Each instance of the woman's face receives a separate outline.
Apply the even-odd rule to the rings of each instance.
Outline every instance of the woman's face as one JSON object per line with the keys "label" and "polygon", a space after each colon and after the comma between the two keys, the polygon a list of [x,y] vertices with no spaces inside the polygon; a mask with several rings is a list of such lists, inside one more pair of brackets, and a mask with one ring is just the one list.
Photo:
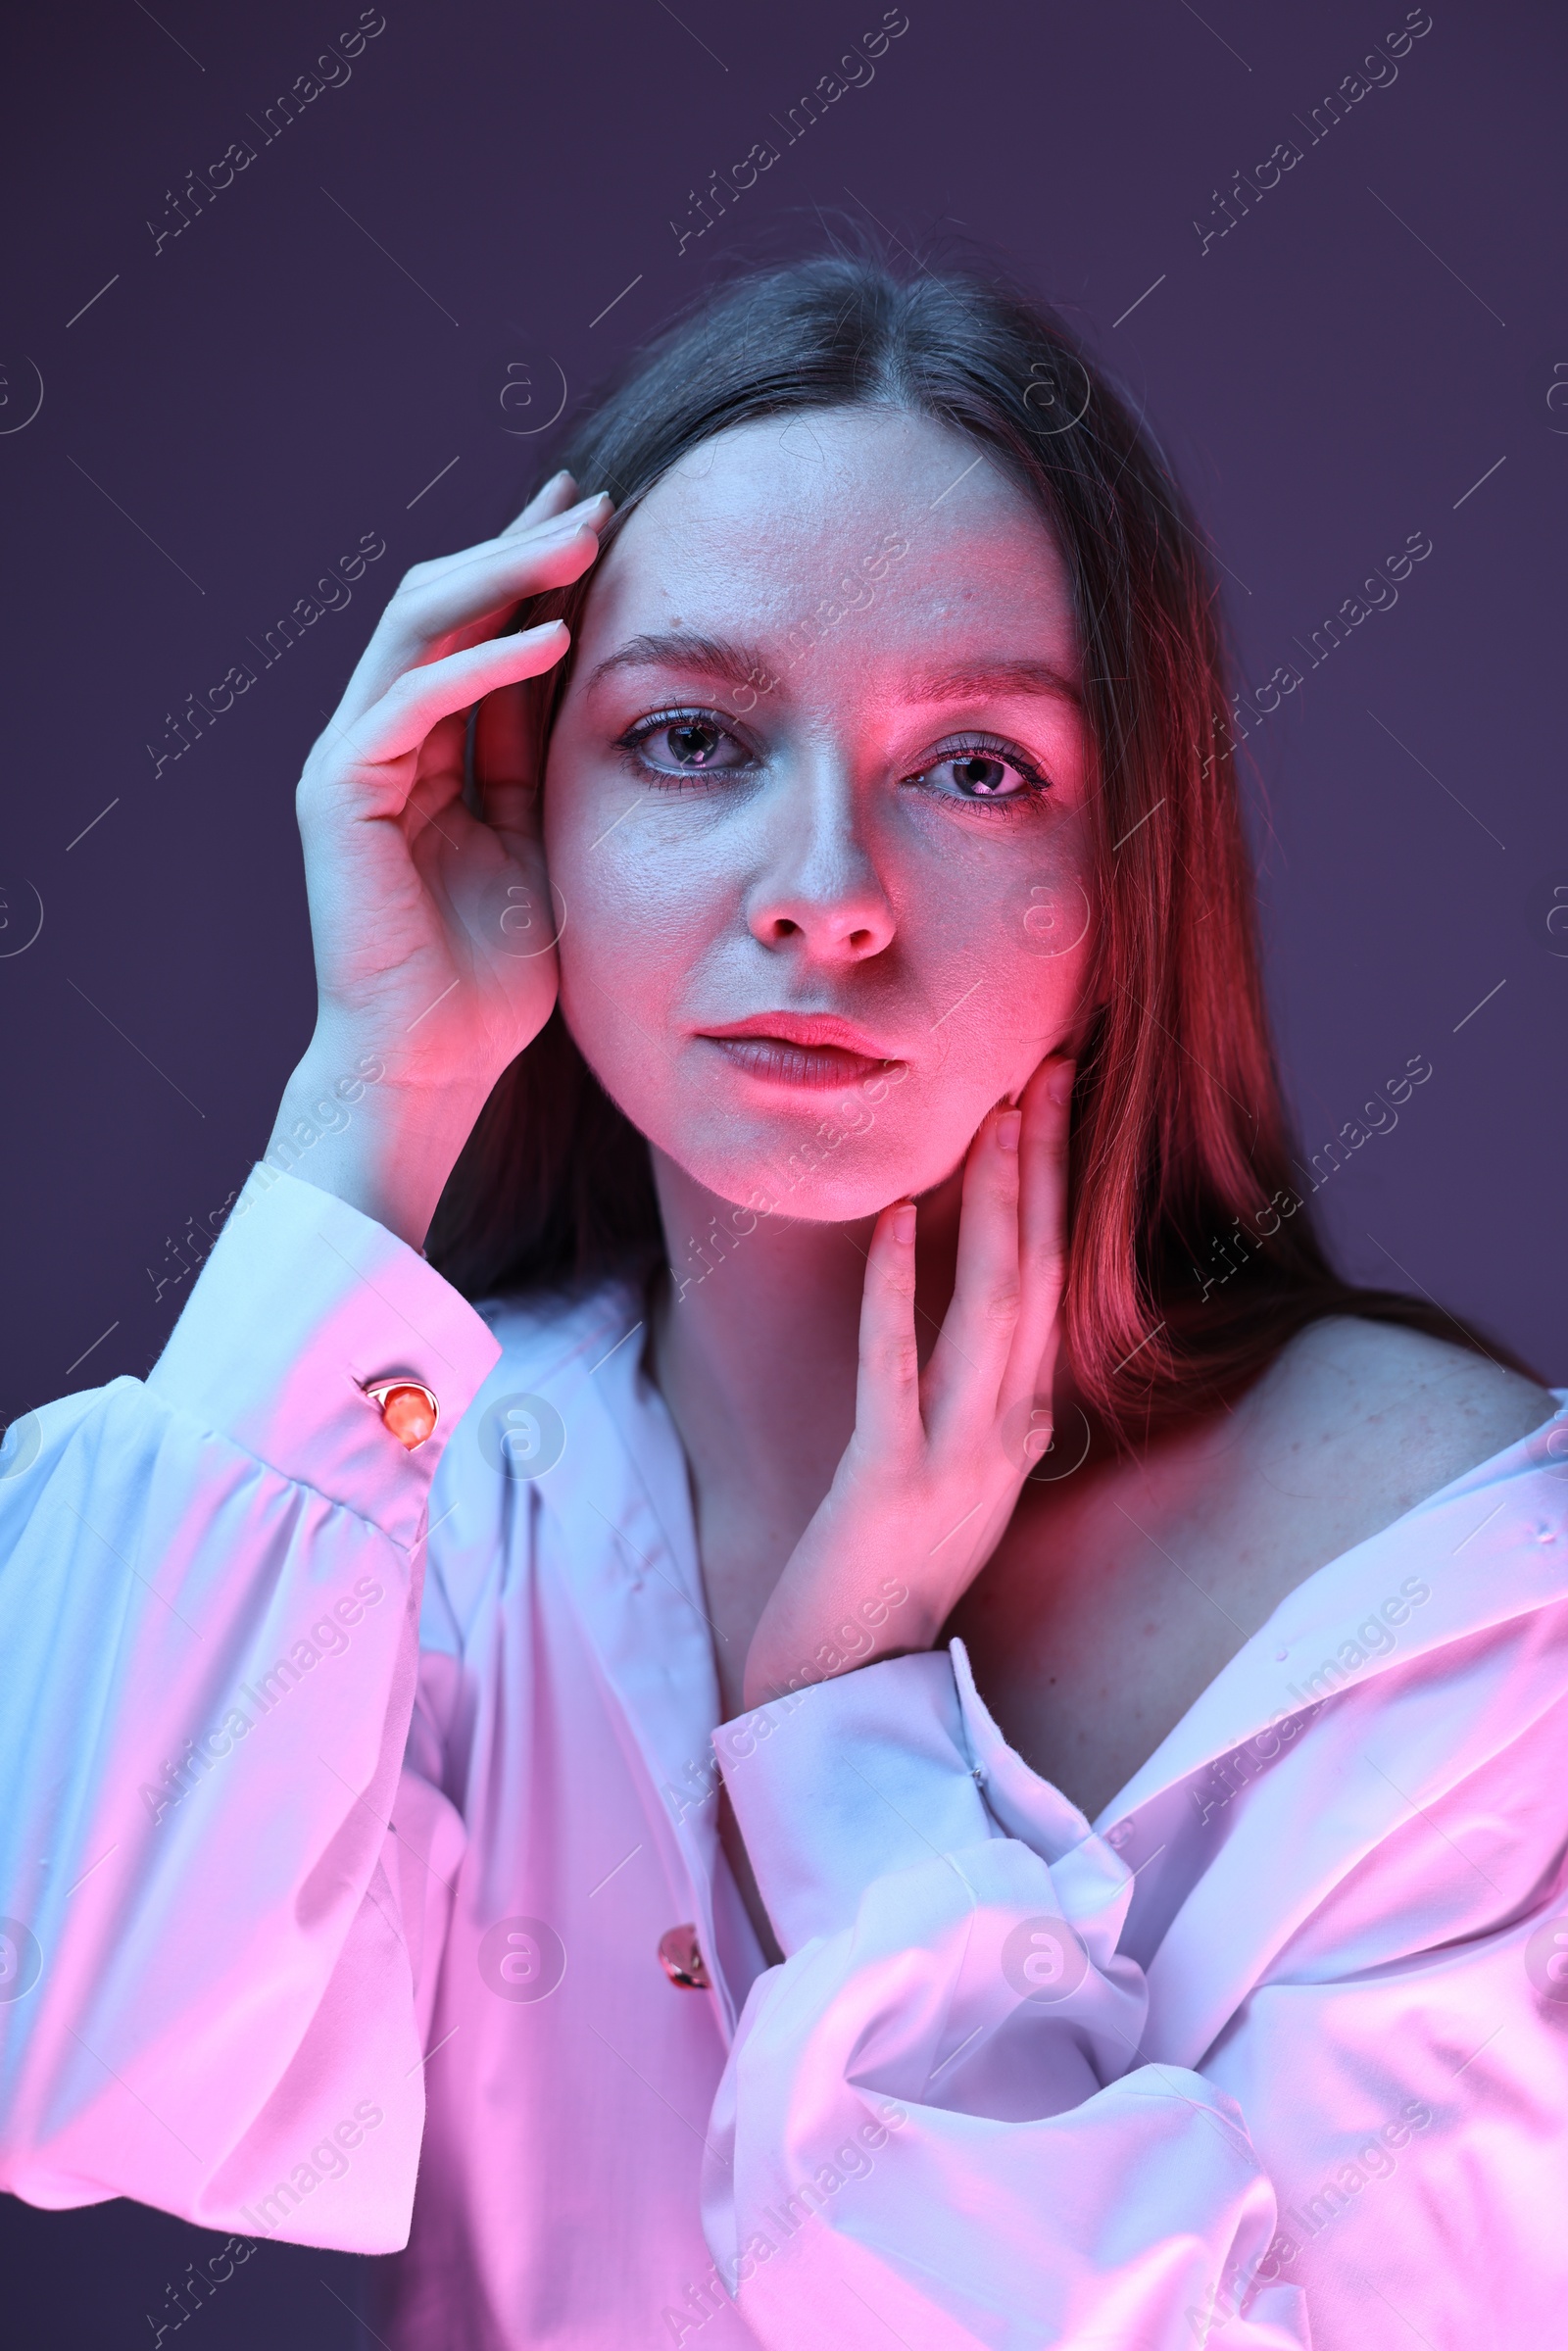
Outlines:
{"label": "woman's face", "polygon": [[657,1148],[721,1199],[820,1221],[858,1218],[950,1175],[989,1107],[1021,1088],[1041,1058],[1074,1036],[1090,943],[1084,729],[1069,585],[1041,515],[972,441],[928,420],[891,412],[842,409],[747,423],[708,441],[659,481],[596,571],[548,758],[544,831],[552,882],[564,899],[561,1003],[571,1032],[606,1089]]}

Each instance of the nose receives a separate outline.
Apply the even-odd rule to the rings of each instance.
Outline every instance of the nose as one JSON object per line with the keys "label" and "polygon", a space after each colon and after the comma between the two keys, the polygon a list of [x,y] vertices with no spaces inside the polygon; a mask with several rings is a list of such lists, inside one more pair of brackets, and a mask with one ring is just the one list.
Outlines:
{"label": "nose", "polygon": [[883,952],[897,930],[894,909],[866,836],[863,810],[858,805],[852,778],[838,760],[822,757],[806,761],[783,782],[764,809],[762,851],[759,869],[747,895],[746,919],[755,938],[770,949],[796,944],[808,955],[826,962],[855,963]]}

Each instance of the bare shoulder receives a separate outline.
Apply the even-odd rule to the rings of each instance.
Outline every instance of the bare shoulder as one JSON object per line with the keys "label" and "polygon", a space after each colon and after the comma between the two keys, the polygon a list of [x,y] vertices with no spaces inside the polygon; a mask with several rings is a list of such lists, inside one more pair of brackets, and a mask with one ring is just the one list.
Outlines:
{"label": "bare shoulder", "polygon": [[1335,1509],[1370,1533],[1540,1428],[1557,1409],[1550,1391],[1483,1355],[1408,1328],[1339,1315],[1310,1325],[1288,1346],[1249,1399],[1259,1457],[1299,1476],[1304,1489],[1335,1499]]}
{"label": "bare shoulder", "polygon": [[1126,1460],[1113,1460],[1054,1485],[1029,1489],[994,1559],[962,1602],[951,1628],[965,1638],[981,1691],[1017,1752],[1094,1817],[1130,1779],[1244,1642],[1307,1577],[1370,1540],[1422,1502],[1552,1418],[1550,1392],[1474,1352],[1397,1326],[1339,1316],[1306,1327],[1234,1406]]}

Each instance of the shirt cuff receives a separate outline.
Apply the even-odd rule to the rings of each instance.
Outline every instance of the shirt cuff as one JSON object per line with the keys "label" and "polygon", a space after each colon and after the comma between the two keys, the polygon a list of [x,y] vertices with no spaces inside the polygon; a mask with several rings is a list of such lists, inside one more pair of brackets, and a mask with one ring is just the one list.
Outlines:
{"label": "shirt cuff", "polygon": [[763,1901],[787,1957],[814,1936],[831,1935],[851,1926],[864,1890],[875,1879],[988,1841],[1002,1834],[984,1802],[966,1734],[953,1664],[945,1652],[921,1652],[882,1661],[783,1696],[723,1726],[714,1735],[715,1752]]}
{"label": "shirt cuff", "polygon": [[[482,1318],[421,1256],[376,1222],[330,1194],[263,1163],[254,1167],[146,1384],[152,1394],[299,1484],[375,1523],[405,1546],[417,1539],[431,1480],[446,1442],[503,1350]],[[398,1375],[427,1387],[439,1401],[435,1431],[411,1452],[386,1425],[366,1388]]]}
{"label": "shirt cuff", "polygon": [[964,1643],[955,1638],[949,1649],[889,1659],[771,1701],[714,1733],[714,1748],[762,1898],[786,1957],[813,1936],[830,1935],[852,1925],[863,1893],[875,1879],[1000,1838],[1015,1839],[1047,1863],[1054,1898],[1103,1967],[1116,1944],[1131,1895],[1131,1872],[1069,1799],[1032,1770],[1006,1741],[976,1690]]}

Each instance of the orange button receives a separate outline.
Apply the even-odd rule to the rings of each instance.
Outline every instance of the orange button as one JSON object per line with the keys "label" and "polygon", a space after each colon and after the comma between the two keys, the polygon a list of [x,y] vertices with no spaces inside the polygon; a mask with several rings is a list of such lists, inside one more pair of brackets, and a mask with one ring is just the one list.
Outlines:
{"label": "orange button", "polygon": [[412,1451],[423,1444],[434,1431],[439,1415],[438,1401],[433,1392],[419,1383],[400,1378],[368,1388],[366,1393],[379,1406],[388,1429],[406,1448]]}
{"label": "orange button", "polygon": [[683,1988],[710,1988],[710,1979],[699,1947],[695,1925],[683,1924],[668,1929],[660,1939],[658,1953],[662,1966],[671,1983]]}

